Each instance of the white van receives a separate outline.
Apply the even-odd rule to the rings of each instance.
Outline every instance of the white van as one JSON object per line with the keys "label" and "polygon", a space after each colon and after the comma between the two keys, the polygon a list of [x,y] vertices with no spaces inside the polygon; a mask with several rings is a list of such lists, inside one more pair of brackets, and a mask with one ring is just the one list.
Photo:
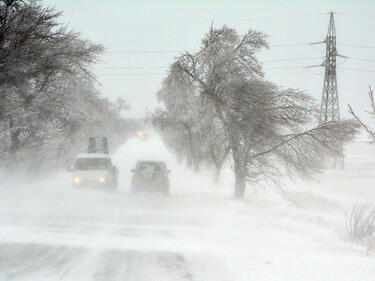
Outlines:
{"label": "white van", "polygon": [[115,189],[117,188],[118,172],[117,168],[112,165],[111,159],[108,154],[96,153],[89,153],[85,154],[78,154],[76,158],[74,163],[74,167],[67,169],[73,172],[72,182],[72,186],[76,188],[83,187],[83,186]]}

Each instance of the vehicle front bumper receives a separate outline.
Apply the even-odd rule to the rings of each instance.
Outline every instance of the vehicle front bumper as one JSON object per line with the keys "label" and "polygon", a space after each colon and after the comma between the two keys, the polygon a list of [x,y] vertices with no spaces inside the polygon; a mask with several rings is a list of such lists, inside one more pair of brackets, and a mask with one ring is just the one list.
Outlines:
{"label": "vehicle front bumper", "polygon": [[108,181],[102,182],[101,182],[97,180],[90,180],[80,179],[82,180],[78,183],[72,181],[72,186],[77,188],[82,187],[102,188],[106,188],[111,186],[111,182],[107,180]]}

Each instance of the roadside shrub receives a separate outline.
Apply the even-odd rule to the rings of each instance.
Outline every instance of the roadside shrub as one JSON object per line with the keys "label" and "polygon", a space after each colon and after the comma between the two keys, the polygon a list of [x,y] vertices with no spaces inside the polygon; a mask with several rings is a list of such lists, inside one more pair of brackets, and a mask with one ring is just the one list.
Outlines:
{"label": "roadside shrub", "polygon": [[367,244],[367,248],[375,246],[375,205],[368,203],[366,204],[358,204],[353,207],[346,212],[345,218],[347,234],[350,240],[356,242],[364,242]]}

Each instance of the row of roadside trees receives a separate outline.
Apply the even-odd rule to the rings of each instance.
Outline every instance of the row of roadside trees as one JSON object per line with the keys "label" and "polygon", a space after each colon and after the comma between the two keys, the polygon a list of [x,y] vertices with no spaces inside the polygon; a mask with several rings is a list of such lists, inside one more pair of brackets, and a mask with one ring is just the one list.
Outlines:
{"label": "row of roadside trees", "polygon": [[122,113],[127,107],[126,103],[121,99],[113,103],[101,97],[95,86],[95,82],[90,66],[99,60],[103,47],[81,38],[79,34],[58,23],[61,13],[52,8],[42,6],[38,0],[1,0],[0,5],[0,165],[4,167],[23,168],[30,172],[35,173],[48,167],[61,167],[78,151],[87,146],[87,136],[104,135],[109,136],[115,144],[122,142],[126,136],[127,121],[122,118]]}

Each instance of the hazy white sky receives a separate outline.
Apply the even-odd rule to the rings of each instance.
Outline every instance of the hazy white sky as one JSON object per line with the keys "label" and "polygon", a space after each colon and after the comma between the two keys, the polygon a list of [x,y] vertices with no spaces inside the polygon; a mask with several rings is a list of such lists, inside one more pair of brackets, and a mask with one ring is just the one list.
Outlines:
{"label": "hazy white sky", "polygon": [[[321,64],[325,55],[325,45],[301,45],[278,47],[271,45],[308,43],[323,41],[327,32],[330,11],[334,10],[337,34],[338,52],[350,59],[338,58],[338,85],[341,113],[342,117],[349,117],[347,107],[349,103],[362,115],[368,104],[367,95],[368,85],[375,86],[375,39],[374,33],[375,15],[375,1],[264,1],[180,1],[176,3],[163,1],[78,1],[67,1],[49,0],[42,3],[54,6],[63,12],[62,22],[69,23],[69,27],[82,33],[82,36],[106,47],[106,52],[102,58],[103,62],[95,66],[94,70],[97,75],[103,95],[112,99],[123,97],[130,103],[131,109],[127,115],[133,117],[143,117],[146,109],[152,110],[157,106],[156,93],[159,89],[167,68],[181,51],[198,49],[202,38],[209,28],[212,21],[215,26],[227,25],[234,28],[241,34],[252,28],[264,32],[270,36],[269,41],[271,48],[260,53],[259,58],[264,64],[266,79],[285,87],[299,88],[308,92],[320,103],[324,74],[324,68],[292,68]],[[344,45],[374,46],[374,48],[363,48]]]}

